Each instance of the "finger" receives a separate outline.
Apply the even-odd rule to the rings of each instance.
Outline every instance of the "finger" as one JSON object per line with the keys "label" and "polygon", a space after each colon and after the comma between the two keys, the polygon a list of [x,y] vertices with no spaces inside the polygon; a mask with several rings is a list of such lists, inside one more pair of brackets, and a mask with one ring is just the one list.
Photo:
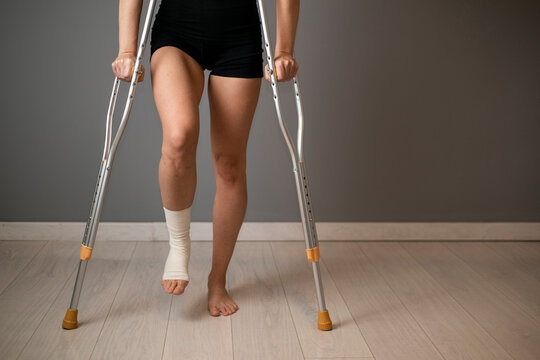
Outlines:
{"label": "finger", "polygon": [[130,81],[133,74],[134,68],[133,63],[130,61],[127,60],[127,58],[124,62],[124,75],[125,79],[128,79],[125,81]]}
{"label": "finger", "polygon": [[276,62],[278,63],[274,63],[274,71],[276,79],[277,82],[281,81],[281,79],[279,75],[283,76],[284,71],[283,73],[282,69],[283,69],[281,61]]}
{"label": "finger", "polygon": [[114,72],[115,76],[119,78],[120,80],[121,78],[121,68],[120,68],[118,63],[116,60],[115,63],[113,65]]}
{"label": "finger", "polygon": [[293,62],[291,61],[287,61],[286,65],[286,69],[287,75],[286,74],[287,81],[291,79],[294,72],[293,66]]}
{"label": "finger", "polygon": [[125,66],[124,68],[123,64],[119,63],[117,66],[118,70],[117,69],[118,78],[125,81],[125,76],[126,78],[125,71]]}
{"label": "finger", "polygon": [[287,61],[283,63],[284,72],[282,73],[283,81],[286,81],[290,80],[291,69],[290,68],[290,61],[287,60]]}
{"label": "finger", "polygon": [[289,76],[290,74],[289,80],[291,80],[296,74],[296,62],[293,58],[290,63],[290,69]]}
{"label": "finger", "polygon": [[280,62],[278,66],[279,68],[280,77],[280,81],[287,81],[288,79],[288,75],[287,66],[284,62]]}
{"label": "finger", "polygon": [[131,80],[132,70],[125,67],[124,66],[124,71],[123,80],[127,82],[130,82]]}
{"label": "finger", "polygon": [[266,75],[269,82],[273,81],[272,80],[272,74],[270,72],[271,70],[269,65],[267,62],[267,68]]}
{"label": "finger", "polygon": [[126,66],[128,64],[121,64],[120,71],[121,79],[125,80],[123,81],[129,81],[125,79],[129,78],[130,68]]}
{"label": "finger", "polygon": [[297,75],[298,69],[298,63],[293,59],[291,66],[291,70],[290,75],[291,73],[291,79],[292,79]]}
{"label": "finger", "polygon": [[269,66],[268,62],[265,67],[265,72],[264,70],[265,75],[265,79],[270,82],[271,80],[271,78],[268,72]]}
{"label": "finger", "polygon": [[279,71],[281,75],[280,81],[287,81],[288,79],[289,73],[288,64],[288,60],[281,60],[277,66],[279,66]]}

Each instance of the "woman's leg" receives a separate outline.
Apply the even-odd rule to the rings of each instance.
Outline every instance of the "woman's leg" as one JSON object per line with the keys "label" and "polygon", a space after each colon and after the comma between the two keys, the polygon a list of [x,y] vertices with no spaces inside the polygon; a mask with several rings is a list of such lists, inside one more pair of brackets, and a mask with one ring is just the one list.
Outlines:
{"label": "woman's leg", "polygon": [[208,92],[211,120],[211,142],[214,168],[216,179],[216,192],[213,211],[213,246],[212,269],[208,277],[209,301],[209,310],[211,315],[215,316],[232,314],[239,308],[229,296],[225,288],[226,273],[244,217],[247,205],[246,168],[246,149],[252,121],[258,101],[262,78],[239,78],[210,75],[208,82]]}
{"label": "woman's leg", "polygon": [[[156,50],[151,56],[151,77],[153,93],[157,109],[161,120],[163,132],[163,139],[159,169],[159,182],[163,206],[170,210],[180,210],[188,208],[193,202],[196,186],[196,150],[198,142],[199,128],[199,105],[204,87],[204,72],[202,68],[194,59],[178,48],[171,46],[163,46]],[[187,284],[187,280],[162,280],[162,286],[167,293],[181,294]]]}

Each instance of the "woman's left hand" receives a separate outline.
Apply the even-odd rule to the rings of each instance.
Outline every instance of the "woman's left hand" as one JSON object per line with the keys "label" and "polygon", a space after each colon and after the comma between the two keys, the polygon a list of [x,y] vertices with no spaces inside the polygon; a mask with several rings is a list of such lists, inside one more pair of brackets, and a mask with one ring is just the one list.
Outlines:
{"label": "woman's left hand", "polygon": [[[281,52],[274,57],[274,71],[277,81],[288,81],[295,77],[298,71],[299,66],[292,54]],[[270,65],[266,64],[265,69],[265,79],[271,82],[271,77],[268,72],[269,66]]]}

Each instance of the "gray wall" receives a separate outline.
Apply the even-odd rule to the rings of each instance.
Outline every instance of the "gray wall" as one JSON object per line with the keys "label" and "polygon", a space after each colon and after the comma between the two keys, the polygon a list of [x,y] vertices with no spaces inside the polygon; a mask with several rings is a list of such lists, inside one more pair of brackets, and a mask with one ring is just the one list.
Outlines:
{"label": "gray wall", "polygon": [[[316,221],[540,221],[540,1],[391,0],[302,0],[295,55],[300,64],[299,76],[306,116],[305,154]],[[0,162],[0,221],[86,221],[102,153],[105,117],[113,79],[111,64],[117,52],[117,1],[3,1],[0,6],[0,24],[2,37]],[[116,155],[101,221],[163,221],[157,173],[162,135],[148,73],[145,81],[138,86],[132,114]],[[300,221],[291,161],[275,116],[270,86],[264,81],[248,145],[248,208],[245,221]],[[197,160],[198,184],[192,215],[192,221],[211,221],[215,181],[210,156],[208,103],[206,89],[201,105],[201,128]],[[282,103],[292,136],[296,134],[296,116],[291,82],[280,84]],[[275,0],[266,2],[272,35],[275,34]],[[116,113],[118,123],[127,92],[127,85],[123,82]],[[149,69],[147,50],[144,66]]]}

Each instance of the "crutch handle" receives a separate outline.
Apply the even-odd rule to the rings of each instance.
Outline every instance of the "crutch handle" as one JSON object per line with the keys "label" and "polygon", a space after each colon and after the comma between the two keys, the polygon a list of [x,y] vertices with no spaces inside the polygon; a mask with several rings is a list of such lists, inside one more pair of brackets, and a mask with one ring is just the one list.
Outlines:
{"label": "crutch handle", "polygon": [[[144,78],[145,69],[143,65],[141,65],[141,70],[138,71],[138,75],[139,74],[137,78],[137,82],[141,82],[145,79]],[[134,68],[134,64],[131,68],[130,73],[130,78],[133,74]]]}

